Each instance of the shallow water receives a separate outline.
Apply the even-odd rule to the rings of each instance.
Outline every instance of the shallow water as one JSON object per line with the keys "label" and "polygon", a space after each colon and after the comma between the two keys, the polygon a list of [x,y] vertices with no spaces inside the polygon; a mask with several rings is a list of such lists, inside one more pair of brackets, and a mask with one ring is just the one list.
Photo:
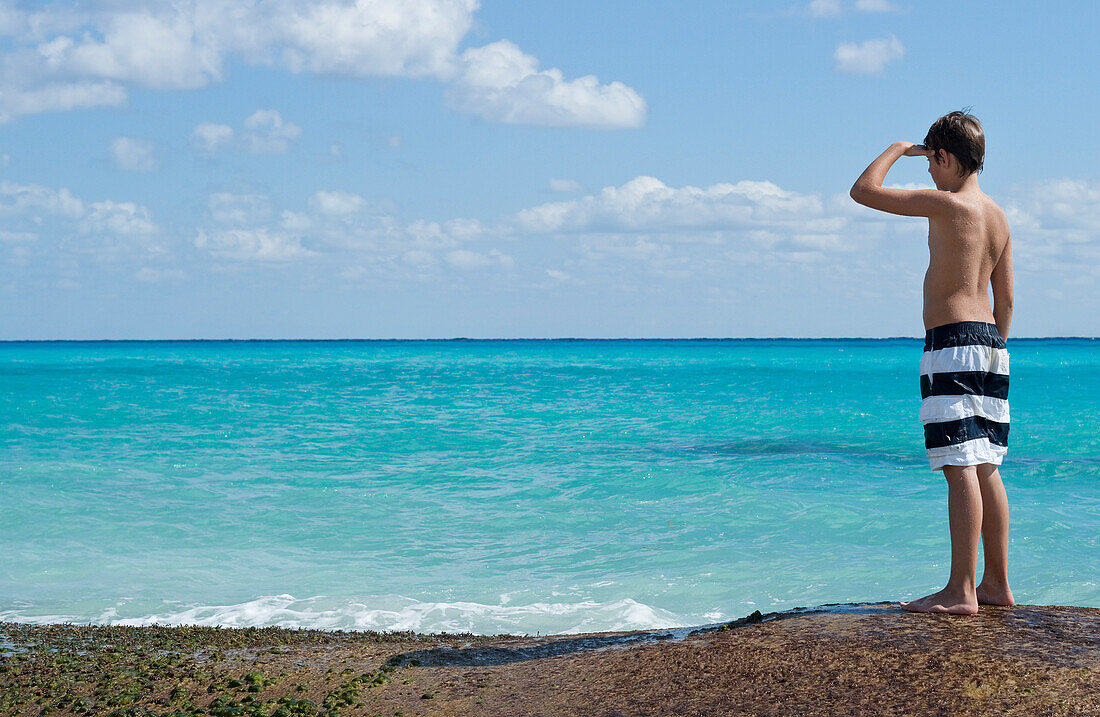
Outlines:
{"label": "shallow water", "polygon": [[[945,485],[925,463],[919,420],[919,341],[566,341],[7,343],[0,346],[0,620],[255,625],[536,633],[671,627],[712,623],[764,609],[918,596],[943,585],[948,561]],[[1100,410],[1100,342],[1081,340],[1012,341],[1012,432],[1004,473],[1012,507],[1011,554],[1013,586],[1019,602],[1100,606]]]}

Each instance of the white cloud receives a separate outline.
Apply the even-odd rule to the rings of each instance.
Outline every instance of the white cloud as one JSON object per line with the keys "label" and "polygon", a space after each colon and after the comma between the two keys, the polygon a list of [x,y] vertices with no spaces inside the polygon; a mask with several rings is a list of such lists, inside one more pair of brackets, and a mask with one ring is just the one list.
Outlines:
{"label": "white cloud", "polygon": [[549,189],[554,192],[565,193],[580,193],[584,188],[580,183],[574,180],[566,179],[549,179]]}
{"label": "white cloud", "polygon": [[281,228],[287,231],[297,233],[302,233],[309,230],[313,225],[313,219],[306,213],[283,210],[279,224]]}
{"label": "white cloud", "polygon": [[[497,226],[487,227],[475,219],[457,218],[441,222],[417,220],[403,223],[393,215],[395,209],[389,200],[371,200],[347,191],[319,190],[310,195],[302,209],[271,210],[267,196],[215,192],[209,199],[211,224],[197,230],[194,246],[216,257],[241,261],[258,260],[281,261],[310,257],[323,261],[336,261],[343,268],[355,267],[352,278],[367,276],[421,276],[443,263],[454,268],[509,267],[514,259],[496,249],[465,247],[467,243],[502,237],[507,232]],[[448,258],[445,252],[460,251]],[[303,243],[308,236],[308,248]]]}
{"label": "white cloud", "polygon": [[254,113],[245,120],[245,131],[243,138],[246,148],[251,152],[257,154],[276,154],[288,152],[291,145],[301,133],[301,127],[284,120],[278,111],[269,109],[261,109]]}
{"label": "white cloud", "polygon": [[491,120],[509,123],[556,126],[579,126],[599,128],[639,127],[645,122],[646,103],[636,91],[620,82],[601,85],[595,76],[590,75],[567,81],[559,69],[539,70],[537,58],[523,53],[513,42],[501,40],[482,47],[467,49],[461,56],[462,72],[448,92],[448,99],[455,108]]}
{"label": "white cloud", "polygon": [[267,196],[256,194],[237,194],[221,192],[211,194],[208,200],[208,206],[211,216],[215,222],[222,224],[237,225],[257,224],[265,221],[270,217],[271,211],[270,201]]}
{"label": "white cloud", "polygon": [[128,171],[144,172],[151,171],[156,165],[153,155],[153,146],[150,141],[127,137],[118,137],[111,144],[112,157],[116,165],[121,169]]}
{"label": "white cloud", "polygon": [[3,153],[5,154],[0,155],[0,166],[7,166],[10,162],[11,158],[9,154]]}
{"label": "white cloud", "polygon": [[445,78],[454,72],[454,51],[471,26],[478,0],[363,0],[353,2],[315,1],[283,4],[269,19],[270,44],[279,62],[295,72],[310,72],[356,76],[429,76]]}
{"label": "white cloud", "polygon": [[65,188],[54,188],[31,184],[20,184],[5,180],[0,182],[0,225],[3,229],[2,239],[9,242],[19,242],[30,250],[24,258],[28,262],[54,262],[56,266],[66,266],[76,273],[78,265],[87,262],[118,265],[156,255],[163,256],[166,252],[161,230],[146,207],[131,201],[102,200],[98,201],[84,201]]}
{"label": "white cloud", "polygon": [[1084,270],[1100,273],[1100,229],[1100,182],[1066,179],[1044,181],[1016,188],[1004,206],[1013,236],[1015,267],[1024,272]]}
{"label": "white cloud", "polygon": [[459,241],[448,233],[446,225],[435,222],[418,220],[402,225],[391,218],[381,234],[376,230],[368,229],[369,233],[380,239],[399,242],[403,245],[426,250],[434,250],[458,246]]}
{"label": "white cloud", "polygon": [[1100,230],[1100,182],[1066,179],[1056,179],[1039,182],[1027,188],[1025,195],[1024,206],[1036,217],[1053,227],[1061,227]]}
{"label": "white cloud", "polygon": [[612,234],[585,237],[582,243],[582,251],[585,256],[591,259],[602,259],[609,255],[630,260],[647,262],[662,265],[668,264],[672,256],[673,250],[668,244],[656,242],[647,237],[627,236]]}
{"label": "white cloud", "polygon": [[255,260],[279,262],[308,257],[315,254],[302,246],[299,238],[286,233],[261,227],[260,228],[234,229],[212,232],[208,234],[201,228],[194,241],[195,246],[205,250],[217,257],[235,260]]}
{"label": "white cloud", "polygon": [[881,73],[887,64],[903,57],[905,51],[901,42],[892,35],[887,38],[874,39],[859,43],[843,43],[837,46],[834,55],[837,70],[842,72],[856,74],[876,74]]}
{"label": "white cloud", "polygon": [[309,205],[311,209],[325,215],[336,216],[353,214],[363,210],[367,205],[367,201],[362,197],[352,193],[341,191],[317,191],[309,198]]}
{"label": "white cloud", "polygon": [[812,0],[807,7],[808,12],[815,17],[820,17],[835,16],[840,14],[841,9],[839,0]]}
{"label": "white cloud", "polygon": [[512,257],[497,250],[492,250],[488,254],[484,254],[462,249],[458,249],[446,253],[446,261],[453,267],[464,270],[483,269],[493,267],[510,268],[514,266],[514,261]]}
{"label": "white cloud", "polygon": [[489,233],[485,226],[476,219],[460,218],[445,221],[442,226],[444,232],[449,236],[461,241],[468,241],[480,238]]}
{"label": "white cloud", "polygon": [[194,146],[201,151],[211,153],[230,143],[234,137],[234,129],[228,125],[204,122],[196,126],[191,136],[191,141]]}
{"label": "white cloud", "polygon": [[122,105],[128,96],[122,87],[112,82],[91,81],[79,82],[53,82],[30,88],[26,88],[5,83],[0,83],[0,124],[21,116],[56,111],[67,111],[72,109]]}
{"label": "white cloud", "polygon": [[654,177],[640,176],[618,187],[605,187],[600,193],[569,201],[548,203],[524,210],[515,215],[515,222],[527,232],[623,231],[664,232],[688,229],[701,230],[760,227],[795,226],[815,231],[836,232],[837,221],[826,216],[821,197],[787,191],[770,182],[744,180],[734,184],[722,183],[703,188],[688,186],[673,189]]}
{"label": "white cloud", "polygon": [[0,216],[12,216],[23,215],[40,216],[39,210],[47,214],[58,215],[72,219],[81,217],[85,211],[84,203],[67,189],[63,188],[57,190],[39,185],[21,185],[4,179],[0,184]]}
{"label": "white cloud", "polygon": [[152,3],[130,8],[117,6],[90,17],[90,27],[76,39],[63,34],[39,45],[37,49],[48,68],[60,75],[91,77],[132,83],[144,87],[162,89],[195,89],[221,78],[222,47],[226,38],[211,22],[215,15],[224,15],[223,9],[210,2],[199,2],[190,8],[168,3]]}
{"label": "white cloud", "polygon": [[92,203],[87,214],[81,220],[81,230],[88,232],[105,232],[118,235],[152,235],[160,230],[152,221],[147,209],[132,202],[118,202],[107,200],[107,201]]}
{"label": "white cloud", "polygon": [[857,0],[856,5],[857,10],[865,12],[895,12],[900,11],[900,8],[887,0]]}
{"label": "white cloud", "polygon": [[239,147],[254,154],[279,154],[287,152],[301,134],[301,128],[296,124],[286,121],[278,111],[273,109],[259,109],[244,120],[242,131],[238,132],[230,125],[207,122],[203,122],[196,126],[191,135],[191,143],[198,150],[207,153],[213,153],[232,144],[235,138],[240,138]]}

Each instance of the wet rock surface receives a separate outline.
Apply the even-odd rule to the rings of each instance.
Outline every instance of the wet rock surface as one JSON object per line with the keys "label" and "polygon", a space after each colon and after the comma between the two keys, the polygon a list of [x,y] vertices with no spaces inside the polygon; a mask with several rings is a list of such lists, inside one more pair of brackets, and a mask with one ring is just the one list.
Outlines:
{"label": "wet rock surface", "polygon": [[310,630],[0,624],[0,714],[237,715],[515,715],[938,714],[1100,715],[1100,609],[1069,607],[983,607],[977,616],[914,615],[886,603],[834,606],[747,617],[727,624],[688,629],[542,637],[327,632]]}

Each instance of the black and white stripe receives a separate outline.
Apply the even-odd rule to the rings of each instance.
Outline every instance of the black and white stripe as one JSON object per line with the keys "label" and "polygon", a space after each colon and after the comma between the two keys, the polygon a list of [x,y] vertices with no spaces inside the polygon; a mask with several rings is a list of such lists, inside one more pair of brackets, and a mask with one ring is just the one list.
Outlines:
{"label": "black and white stripe", "polygon": [[920,418],[925,428],[926,449],[932,469],[937,470],[946,465],[976,465],[982,463],[1000,464],[1006,452],[1010,420],[1008,400],[1009,374],[1009,355],[995,325],[979,322],[961,322],[928,330],[921,365],[921,386],[922,402]]}

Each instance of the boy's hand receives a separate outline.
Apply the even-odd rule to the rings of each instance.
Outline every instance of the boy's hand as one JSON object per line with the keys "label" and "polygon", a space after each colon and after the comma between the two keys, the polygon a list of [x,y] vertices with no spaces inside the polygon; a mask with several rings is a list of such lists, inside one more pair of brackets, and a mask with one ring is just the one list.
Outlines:
{"label": "boy's hand", "polygon": [[903,156],[932,156],[934,153],[923,145],[901,141],[896,143],[898,145],[904,150]]}

